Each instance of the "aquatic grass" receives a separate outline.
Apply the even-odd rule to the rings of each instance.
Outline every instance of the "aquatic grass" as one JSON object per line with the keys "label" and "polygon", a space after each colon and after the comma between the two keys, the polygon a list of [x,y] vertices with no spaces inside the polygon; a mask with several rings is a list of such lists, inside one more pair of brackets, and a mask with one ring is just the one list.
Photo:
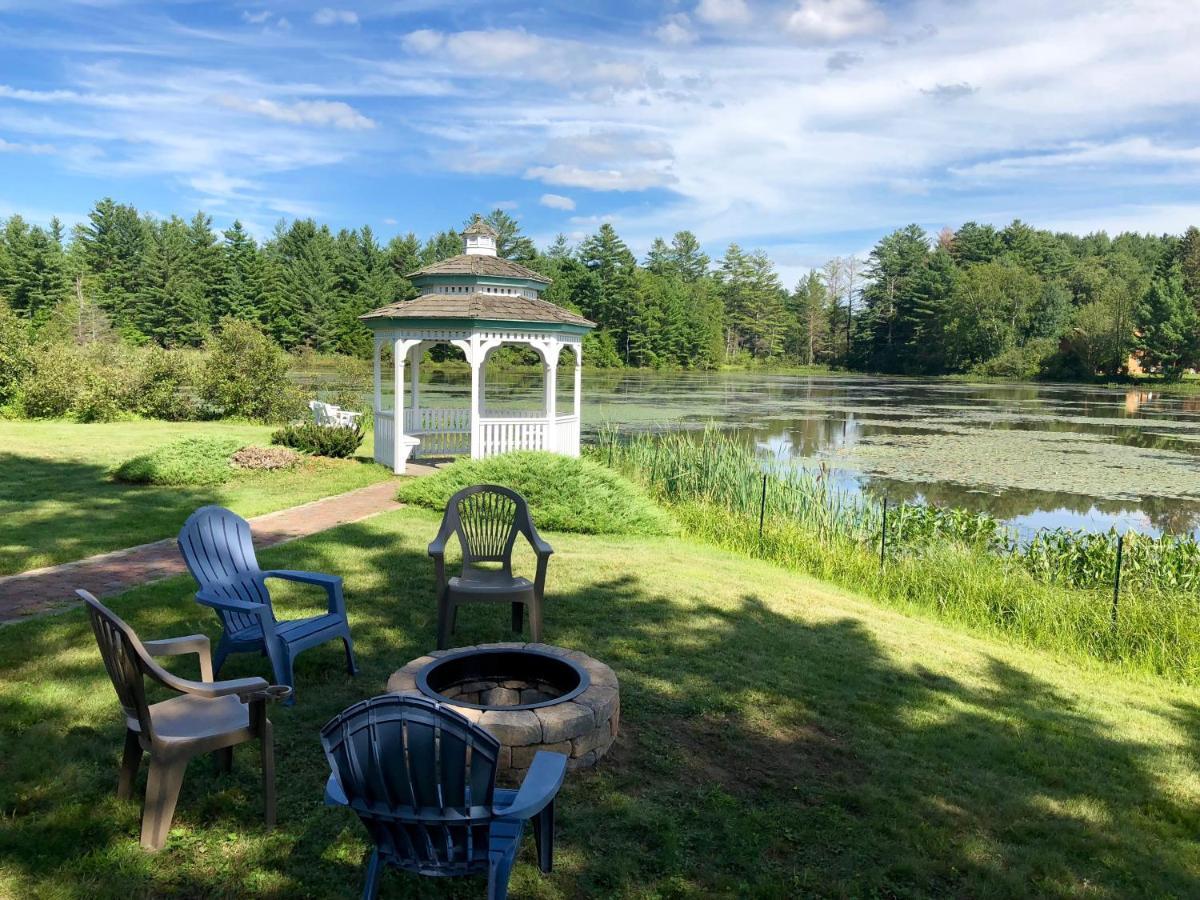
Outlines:
{"label": "aquatic grass", "polygon": [[956,623],[1003,634],[1030,645],[1067,651],[1190,682],[1200,675],[1200,548],[1192,538],[1124,536],[1121,588],[1114,606],[1117,536],[1057,530],[1041,532],[1025,543],[994,517],[953,508],[907,503],[888,507],[885,540],[883,503],[838,489],[824,469],[806,470],[769,460],[712,427],[699,434],[622,435],[612,428],[602,431],[591,455],[639,482],[654,496],[670,506],[686,533],[725,548],[776,562],[900,606],[930,612]]}

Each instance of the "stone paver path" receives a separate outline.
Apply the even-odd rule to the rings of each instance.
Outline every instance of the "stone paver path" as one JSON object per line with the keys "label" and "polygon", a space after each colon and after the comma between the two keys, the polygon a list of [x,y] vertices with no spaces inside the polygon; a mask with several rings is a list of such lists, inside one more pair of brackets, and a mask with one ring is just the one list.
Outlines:
{"label": "stone paver path", "polygon": [[[98,555],[77,561],[0,578],[0,624],[60,608],[73,602],[75,588],[84,588],[101,597],[121,593],[135,586],[185,573],[186,569],[173,537],[160,541]],[[316,533],[339,525],[358,521],[401,506],[395,499],[397,480],[389,479],[367,487],[256,517],[250,520],[256,548],[260,549]],[[431,473],[433,468],[409,463],[408,474],[419,475]]]}

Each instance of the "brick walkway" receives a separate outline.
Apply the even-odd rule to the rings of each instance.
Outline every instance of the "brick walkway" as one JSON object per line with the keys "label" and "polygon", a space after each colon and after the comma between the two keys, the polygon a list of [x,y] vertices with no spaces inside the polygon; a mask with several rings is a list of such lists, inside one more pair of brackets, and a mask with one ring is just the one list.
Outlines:
{"label": "brick walkway", "polygon": [[[186,568],[173,537],[152,543],[98,555],[77,561],[0,578],[0,624],[55,610],[73,602],[75,588],[84,588],[99,596],[119,594],[135,586],[185,573]],[[250,519],[256,548],[264,548],[400,508],[394,497],[398,486],[394,478],[377,484]],[[407,473],[415,475],[428,474],[433,468],[409,463]]]}

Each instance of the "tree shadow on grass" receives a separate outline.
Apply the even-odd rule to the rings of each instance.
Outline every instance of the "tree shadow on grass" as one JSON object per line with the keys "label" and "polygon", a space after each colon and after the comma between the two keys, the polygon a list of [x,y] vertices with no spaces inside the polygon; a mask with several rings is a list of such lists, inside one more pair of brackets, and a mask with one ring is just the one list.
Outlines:
{"label": "tree shadow on grass", "polygon": [[[893,658],[859,620],[815,618],[751,590],[719,600],[705,597],[703,575],[681,588],[655,572],[630,572],[582,583],[560,580],[555,568],[573,563],[570,553],[554,561],[546,626],[551,641],[580,649],[613,665],[622,682],[622,736],[596,769],[571,774],[563,788],[556,872],[538,876],[527,845],[513,881],[513,896],[713,895],[736,896],[858,896],[1195,895],[1200,893],[1193,839],[1199,822],[1150,772],[1161,749],[1117,737],[1047,682],[999,660],[982,660],[981,674],[940,671]],[[189,769],[171,843],[153,858],[136,851],[137,806],[112,800],[121,733],[116,708],[81,612],[0,631],[0,800],[0,867],[51,896],[251,895],[357,896],[365,834],[352,814],[319,805],[327,768],[316,737],[322,724],[350,703],[382,691],[389,673],[434,645],[433,573],[424,549],[437,518],[408,513],[403,531],[390,530],[386,516],[263,552],[263,565],[344,573],[361,674],[347,677],[337,642],[305,652],[297,665],[298,703],[275,710],[280,827],[265,834],[253,747],[242,752],[233,775],[220,775],[204,760]],[[214,619],[191,601],[191,581],[180,577],[115,598],[112,607],[147,638],[203,630],[216,637]],[[480,880],[440,881],[394,873],[385,878],[383,896],[478,896]],[[456,644],[509,639],[506,610],[484,606],[463,609]],[[319,606],[319,596],[279,590],[281,616]],[[259,656],[233,656],[222,677],[270,673]],[[23,695],[14,676],[43,678],[51,687]],[[1200,748],[1200,713],[1185,714]]]}

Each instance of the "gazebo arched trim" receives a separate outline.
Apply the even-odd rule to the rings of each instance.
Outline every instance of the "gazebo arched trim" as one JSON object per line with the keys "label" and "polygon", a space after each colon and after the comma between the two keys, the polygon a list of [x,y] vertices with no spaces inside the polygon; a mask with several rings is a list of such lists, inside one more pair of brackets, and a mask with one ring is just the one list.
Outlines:
{"label": "gazebo arched trim", "polygon": [[[426,456],[466,451],[475,459],[519,449],[547,450],[578,457],[580,449],[582,342],[588,328],[571,324],[488,320],[448,320],[379,317],[369,321],[375,337],[373,355],[375,460],[402,474],[415,437]],[[531,346],[541,357],[545,387],[543,410],[539,413],[506,412],[492,415],[483,406],[486,356],[497,347],[509,343]],[[469,409],[442,409],[422,407],[420,399],[419,367],[424,351],[435,344],[449,344],[461,350],[471,370],[471,401]],[[574,399],[572,412],[559,416],[557,409],[557,372],[563,349],[569,348],[574,356]],[[391,346],[395,392],[392,410],[383,409],[382,347]]]}

